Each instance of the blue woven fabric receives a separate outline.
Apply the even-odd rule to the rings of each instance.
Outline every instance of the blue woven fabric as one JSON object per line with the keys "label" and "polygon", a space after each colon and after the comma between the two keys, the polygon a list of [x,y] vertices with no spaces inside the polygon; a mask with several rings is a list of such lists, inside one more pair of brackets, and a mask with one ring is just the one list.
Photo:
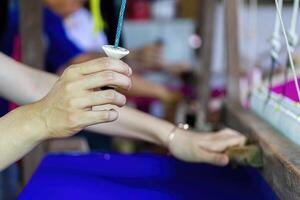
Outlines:
{"label": "blue woven fabric", "polygon": [[132,155],[94,153],[86,155],[50,155],[45,158],[29,183],[19,197],[19,200],[61,200],[70,199],[97,200],[101,199],[132,200],[137,199],[141,200],[192,199],[215,200],[273,200],[277,199],[275,195],[269,187],[256,169],[245,167],[234,169],[227,167],[223,168],[202,164],[190,164],[181,162],[169,157],[146,154]]}

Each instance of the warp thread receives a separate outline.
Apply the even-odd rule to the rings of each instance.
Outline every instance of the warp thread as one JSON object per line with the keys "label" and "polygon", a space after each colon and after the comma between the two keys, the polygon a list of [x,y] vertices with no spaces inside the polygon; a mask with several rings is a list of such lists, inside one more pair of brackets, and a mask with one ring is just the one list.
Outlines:
{"label": "warp thread", "polygon": [[117,29],[115,41],[114,47],[117,48],[118,48],[120,40],[122,30],[123,26],[124,17],[126,6],[127,1],[126,0],[122,0],[121,9],[120,7],[120,12],[119,16]]}

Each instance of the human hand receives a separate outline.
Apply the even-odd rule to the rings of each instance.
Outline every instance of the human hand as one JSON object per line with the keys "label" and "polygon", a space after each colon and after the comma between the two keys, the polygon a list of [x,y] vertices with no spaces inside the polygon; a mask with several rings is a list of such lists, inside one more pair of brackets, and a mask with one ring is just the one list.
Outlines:
{"label": "human hand", "polygon": [[135,51],[133,51],[132,56],[134,56],[135,60],[142,64],[142,66],[146,68],[147,69],[162,69],[164,64],[161,56],[162,56],[162,52],[163,48],[161,44],[148,44],[150,45],[146,45],[142,48]]}
{"label": "human hand", "polygon": [[183,97],[182,93],[174,91],[171,90],[163,86],[159,85],[158,85],[155,91],[156,95],[157,98],[165,104],[168,105],[174,105],[178,103]]}
{"label": "human hand", "polygon": [[164,65],[164,69],[171,74],[175,75],[176,76],[183,75],[181,74],[187,73],[191,71],[191,68],[189,64],[187,63],[180,63],[176,64],[166,64]]}
{"label": "human hand", "polygon": [[66,69],[58,81],[46,97],[34,105],[39,112],[39,116],[43,121],[48,134],[46,138],[68,137],[80,131],[87,126],[113,121],[118,118],[118,113],[114,110],[93,110],[93,106],[110,105],[124,106],[126,102],[126,97],[122,94],[114,90],[99,90],[100,88],[108,86],[127,90],[131,87],[131,81],[130,77],[132,72],[128,65],[121,61],[107,58],[101,58],[84,63],[73,65]]}
{"label": "human hand", "polygon": [[219,131],[214,134],[202,134],[194,133],[190,131],[186,131],[181,129],[176,129],[173,139],[170,140],[167,145],[172,155],[177,158],[184,161],[191,162],[202,162],[222,166],[226,166],[229,162],[229,157],[223,152],[230,147],[237,146],[241,146],[245,145],[246,137],[235,131],[231,129],[226,129]]}

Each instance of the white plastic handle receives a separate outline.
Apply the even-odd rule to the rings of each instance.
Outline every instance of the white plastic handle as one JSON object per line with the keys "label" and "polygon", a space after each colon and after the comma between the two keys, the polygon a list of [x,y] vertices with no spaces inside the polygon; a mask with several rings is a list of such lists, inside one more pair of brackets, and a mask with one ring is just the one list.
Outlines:
{"label": "white plastic handle", "polygon": [[126,56],[130,53],[129,50],[128,50],[124,48],[119,47],[115,48],[114,46],[110,45],[105,45],[102,47],[107,56],[111,58],[117,59],[121,59]]}

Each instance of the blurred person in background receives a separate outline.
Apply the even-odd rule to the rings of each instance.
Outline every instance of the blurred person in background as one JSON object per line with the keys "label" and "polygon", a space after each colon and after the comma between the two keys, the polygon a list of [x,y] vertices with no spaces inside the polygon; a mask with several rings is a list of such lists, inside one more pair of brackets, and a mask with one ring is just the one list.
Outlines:
{"label": "blurred person in background", "polygon": [[[114,27],[107,28],[105,33],[102,29],[97,33],[94,32],[92,17],[88,10],[83,7],[85,0],[45,0],[46,7],[44,10],[44,29],[47,49],[46,50],[46,71],[54,73],[60,73],[66,65],[83,62],[92,59],[96,58],[102,55],[101,47],[110,41],[114,32]],[[147,81],[137,75],[133,75],[133,87],[129,94],[131,96],[139,96],[156,98],[164,102],[169,103],[177,102],[180,98],[180,94],[175,92],[170,91],[167,87]],[[154,45],[150,45],[140,50],[135,50],[130,54],[129,59],[130,59],[131,54],[134,59],[138,60],[148,66],[156,66],[160,56],[160,48]],[[9,55],[11,55],[13,51],[14,43],[19,34],[18,27],[18,11],[11,11],[9,22],[9,26],[5,36],[5,52]],[[103,0],[102,3],[104,9],[110,11],[114,10],[113,1]],[[112,24],[112,20],[108,19],[108,26]],[[109,13],[113,19],[115,13]],[[105,11],[107,17],[108,15],[107,11],[106,12]],[[109,33],[109,37],[105,35]]]}

